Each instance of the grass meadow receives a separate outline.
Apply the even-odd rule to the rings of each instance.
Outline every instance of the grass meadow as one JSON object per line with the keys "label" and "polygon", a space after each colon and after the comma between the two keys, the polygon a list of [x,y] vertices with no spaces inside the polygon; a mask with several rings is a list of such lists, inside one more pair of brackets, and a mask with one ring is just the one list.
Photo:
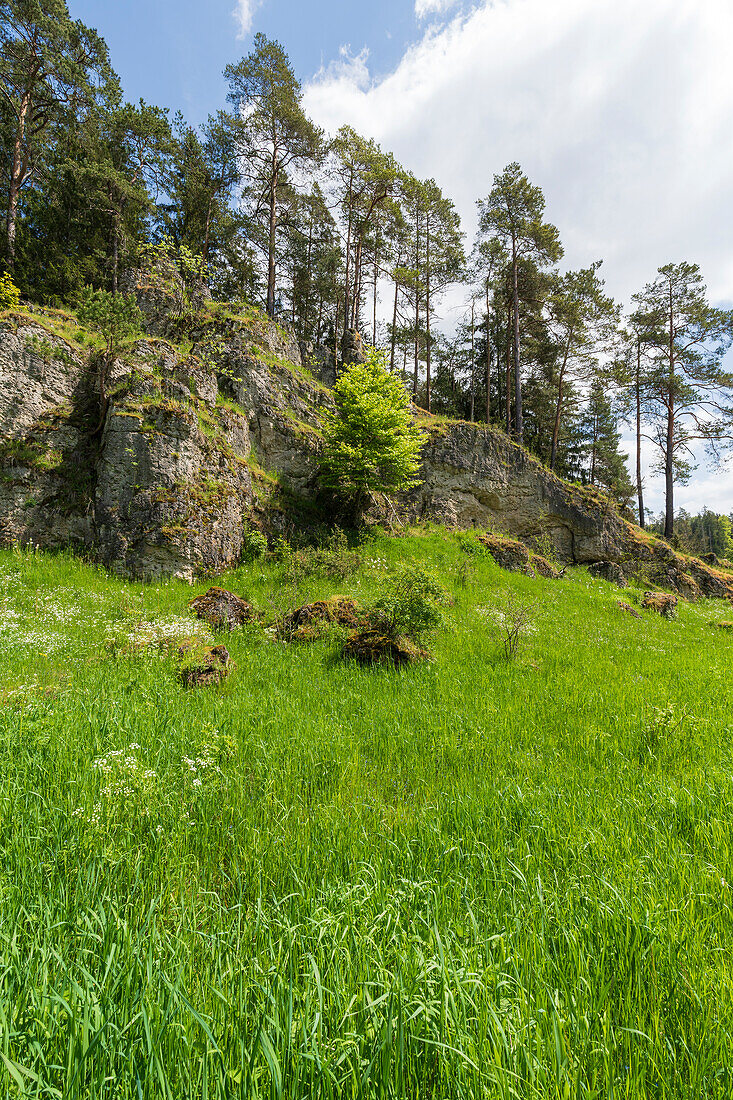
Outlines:
{"label": "grass meadow", "polygon": [[[452,593],[446,626],[430,644],[435,660],[398,671],[341,662],[337,630],[307,644],[287,645],[261,626],[247,626],[222,638],[238,668],[221,687],[184,691],[177,674],[175,640],[193,630],[186,603],[208,583],[131,584],[70,556],[14,551],[0,553],[0,1075],[3,1096],[105,1098],[520,1098],[524,1100],[728,1098],[733,1094],[733,634],[716,626],[731,607],[707,601],[682,607],[676,621],[621,611],[617,601],[635,599],[577,569],[554,581],[506,574],[468,537],[433,530],[398,538],[376,535],[360,547],[361,568],[345,581],[294,574],[287,561],[253,561],[219,580],[271,615],[337,591],[366,601],[400,561],[424,562]],[[530,605],[532,622],[513,660],[506,661],[494,612],[510,590]]]}

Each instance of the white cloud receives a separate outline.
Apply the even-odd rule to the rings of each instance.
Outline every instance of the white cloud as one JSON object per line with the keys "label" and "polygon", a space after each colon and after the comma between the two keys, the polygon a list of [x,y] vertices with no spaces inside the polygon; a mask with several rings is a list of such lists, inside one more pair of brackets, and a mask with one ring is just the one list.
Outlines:
{"label": "white cloud", "polygon": [[232,15],[237,25],[237,39],[243,39],[248,35],[252,28],[254,13],[259,4],[258,0],[236,0],[236,4],[234,9]]}
{"label": "white cloud", "polygon": [[[315,76],[304,92],[308,111],[320,125],[332,132],[345,123],[374,138],[421,178],[435,177],[460,210],[469,243],[475,229],[475,200],[489,192],[493,175],[514,159],[545,192],[548,218],[559,226],[569,268],[601,258],[608,290],[624,301],[653,276],[659,264],[686,259],[700,264],[713,300],[733,303],[733,262],[730,257],[730,212],[733,207],[733,160],[729,150],[733,121],[733,72],[729,58],[733,35],[733,4],[728,0],[538,0],[486,0],[481,7],[437,29],[433,27],[407,51],[394,71],[379,81],[370,77],[366,55],[345,55]],[[733,479],[728,473],[715,482],[726,506],[733,506]],[[443,0],[415,0],[418,14],[443,7]]]}
{"label": "white cloud", "polygon": [[415,13],[418,19],[423,19],[427,16],[435,14],[439,15],[443,14],[456,4],[457,0],[415,0]]}
{"label": "white cloud", "polygon": [[727,0],[592,0],[496,0],[436,31],[431,30],[405,54],[395,71],[379,81],[370,79],[366,53],[352,57],[347,51],[306,86],[306,105],[316,121],[333,131],[346,122],[377,139],[417,174],[436,177],[458,206],[470,233],[474,226],[474,200],[489,191],[493,174],[515,158],[546,193],[548,216],[559,226],[571,266],[604,256],[604,273],[613,291],[625,297],[654,275],[657,265],[682,257],[699,262],[715,298],[733,300],[733,272],[727,232],[733,198],[733,159],[730,155],[730,131],[733,120],[733,75],[728,48],[733,38],[733,5]]}

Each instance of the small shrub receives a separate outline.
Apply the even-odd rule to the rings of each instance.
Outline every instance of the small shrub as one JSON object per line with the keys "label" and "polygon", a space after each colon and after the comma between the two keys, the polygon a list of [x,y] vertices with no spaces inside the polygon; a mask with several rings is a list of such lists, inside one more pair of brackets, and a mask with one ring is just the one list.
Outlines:
{"label": "small shrub", "polygon": [[241,556],[243,561],[250,562],[263,559],[267,552],[268,546],[266,537],[259,531],[253,530],[245,531],[243,536]]}
{"label": "small shrub", "polygon": [[343,581],[358,571],[362,563],[362,557],[355,551],[350,550],[344,533],[339,531],[330,537],[325,547],[305,547],[296,550],[292,549],[281,559],[285,562],[289,578],[296,583],[309,576],[324,576],[333,580]]}
{"label": "small shrub", "polygon": [[367,619],[371,628],[392,638],[404,637],[416,642],[433,633],[444,624],[443,606],[447,603],[448,595],[445,589],[430,572],[420,566],[406,566],[389,579],[382,592],[367,610]]}
{"label": "small shrub", "polygon": [[13,310],[18,307],[20,299],[20,291],[13,281],[10,273],[6,271],[0,277],[0,311]]}
{"label": "small shrub", "polygon": [[673,703],[664,708],[655,708],[653,715],[639,730],[637,745],[637,759],[640,766],[651,767],[658,765],[669,766],[675,763],[685,764],[693,754],[699,731],[697,722],[684,706],[678,709]]}
{"label": "small shrub", "polygon": [[521,641],[534,631],[535,614],[531,604],[510,592],[495,607],[478,609],[480,614],[498,627],[501,635],[504,658],[508,662],[515,658]]}

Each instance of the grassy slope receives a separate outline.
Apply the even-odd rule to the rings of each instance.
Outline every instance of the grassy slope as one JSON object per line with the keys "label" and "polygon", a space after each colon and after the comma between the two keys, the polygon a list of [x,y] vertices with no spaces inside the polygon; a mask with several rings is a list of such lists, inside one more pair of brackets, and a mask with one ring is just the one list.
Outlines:
{"label": "grassy slope", "polygon": [[[503,574],[487,556],[465,554],[457,537],[433,534],[366,544],[364,569],[343,585],[313,578],[294,590],[282,565],[255,563],[222,580],[261,606],[287,606],[338,590],[366,598],[392,563],[408,557],[428,561],[452,591],[451,628],[435,641],[435,662],[398,673],[346,667],[335,660],[336,640],[289,648],[254,629],[225,639],[239,670],[223,688],[185,693],[177,682],[174,660],[151,650],[112,653],[109,638],[144,634],[143,620],[171,623],[196,591],[176,582],[141,588],[64,557],[1,553],[2,822],[0,1058],[10,1094],[38,1096],[539,1097],[728,1097],[733,1091],[732,833],[733,817],[731,635],[710,625],[726,616],[722,605],[685,606],[674,623],[645,612],[641,621],[618,609],[619,591],[578,572],[553,582]],[[480,613],[511,588],[536,608],[535,629],[512,664],[500,659],[498,631]]]}

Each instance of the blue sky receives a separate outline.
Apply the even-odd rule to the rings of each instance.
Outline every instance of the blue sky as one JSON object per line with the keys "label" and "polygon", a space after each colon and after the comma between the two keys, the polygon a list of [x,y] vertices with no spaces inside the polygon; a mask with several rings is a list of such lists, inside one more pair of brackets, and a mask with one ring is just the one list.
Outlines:
{"label": "blue sky", "polygon": [[[299,0],[68,0],[72,14],[98,29],[108,43],[127,97],[182,111],[189,122],[198,123],[225,104],[224,66],[249,52],[253,33],[260,31],[282,42],[304,87],[304,103],[311,117],[330,134],[345,122],[378,141],[421,178],[435,178],[459,210],[469,244],[475,229],[475,199],[488,193],[493,175],[514,159],[545,192],[548,218],[559,227],[567,268],[580,268],[601,257],[608,291],[624,304],[666,263],[684,260],[699,263],[712,301],[721,306],[733,304],[733,158],[729,152],[733,121],[733,70],[729,56],[733,33],[732,0],[488,0]],[[677,502],[691,510],[733,511],[733,473],[708,470],[703,464],[689,486],[678,488]],[[452,328],[465,308],[465,290],[447,293],[442,308],[444,328]],[[660,481],[649,474],[647,497],[655,511],[661,507]],[[239,36],[243,19],[250,33]]]}
{"label": "blue sky", "polygon": [[110,47],[113,64],[121,78],[126,97],[135,100],[141,97],[155,104],[181,110],[192,124],[204,121],[209,114],[225,104],[226,84],[222,76],[224,67],[247,53],[252,36],[257,30],[282,42],[300,79],[305,82],[338,55],[341,47],[349,47],[355,55],[367,47],[374,76],[378,76],[397,65],[408,44],[419,36],[421,23],[410,0],[375,0],[362,4],[340,3],[336,0],[266,0],[255,9],[252,33],[238,39],[239,25],[234,13],[236,0],[142,0],[69,0],[70,13],[100,32]]}

